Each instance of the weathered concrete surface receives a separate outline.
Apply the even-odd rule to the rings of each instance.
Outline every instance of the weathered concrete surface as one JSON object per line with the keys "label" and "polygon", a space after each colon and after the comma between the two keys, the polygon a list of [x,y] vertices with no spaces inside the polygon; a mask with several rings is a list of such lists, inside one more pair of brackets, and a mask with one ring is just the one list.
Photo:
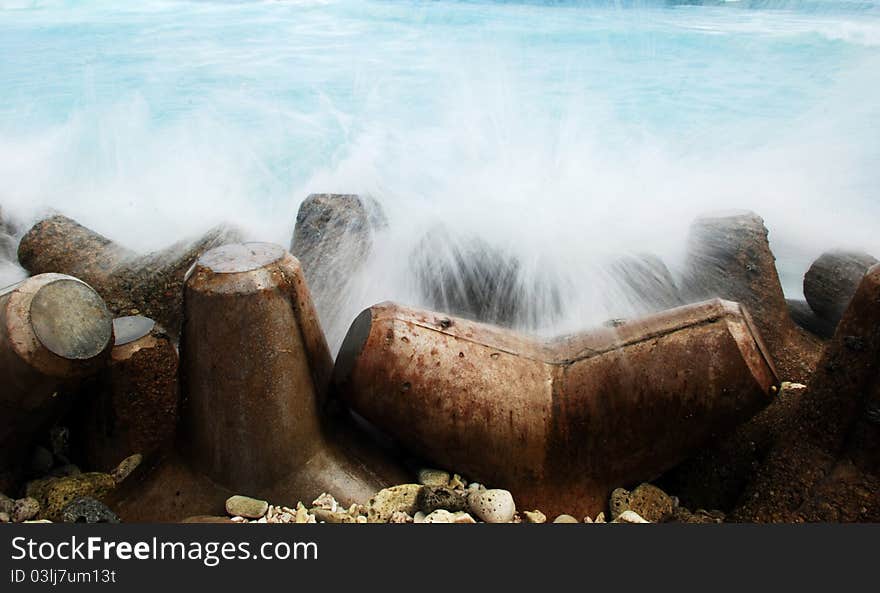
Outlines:
{"label": "weathered concrete surface", "polygon": [[61,215],[54,215],[37,223],[23,236],[19,245],[18,256],[21,265],[31,273],[58,272],[75,276],[90,284],[105,300],[110,310],[117,316],[142,315],[155,319],[175,338],[179,336],[184,276],[193,263],[201,254],[215,246],[240,240],[239,231],[223,225],[210,230],[196,240],[179,242],[163,250],[146,255],[138,254]]}
{"label": "weathered concrete surface", "polygon": [[774,368],[747,313],[738,304],[717,300],[669,311],[620,326],[544,342],[500,328],[387,303],[368,308],[355,320],[338,356],[334,373],[334,393],[360,414],[413,451],[442,467],[452,467],[478,481],[510,490],[522,508],[540,508],[551,515],[565,512],[593,516],[604,509],[608,494],[619,485],[652,479],[685,457],[713,434],[726,432],[770,402],[778,386]]}
{"label": "weathered concrete surface", "polygon": [[761,218],[753,212],[701,217],[694,221],[690,231],[685,275],[682,288],[685,297],[691,301],[717,297],[742,303],[750,312],[764,339],[783,380],[805,383],[813,369],[822,347],[819,339],[795,325],[789,313],[768,240],[768,232]]}
{"label": "weathered concrete surface", "polygon": [[880,468],[877,414],[880,389],[880,330],[880,265],[875,265],[864,276],[818,366],[806,393],[800,400],[788,427],[771,449],[766,459],[745,491],[733,518],[742,521],[880,521],[880,497],[876,496]]}
{"label": "weathered concrete surface", "polygon": [[376,233],[387,227],[387,221],[379,203],[370,197],[351,194],[311,194],[300,205],[290,246],[290,253],[299,260],[312,293],[319,316],[327,326],[333,324],[345,308],[353,285],[372,251]]}
{"label": "weathered concrete surface", "polygon": [[172,446],[177,425],[179,392],[178,377],[178,355],[174,345],[163,328],[148,318],[137,316],[114,319],[115,344],[112,350],[109,365],[87,384],[77,407],[75,433],[81,441],[81,448],[89,467],[101,471],[110,471],[124,459],[138,453],[147,458],[162,448]]}
{"label": "weathered concrete surface", "polygon": [[68,382],[98,371],[107,361],[113,341],[112,317],[98,294],[90,286],[75,278],[59,274],[41,274],[0,291],[0,430],[0,467],[26,447],[32,434],[66,403],[64,397],[58,397],[61,386]]}
{"label": "weathered concrete surface", "polygon": [[866,253],[842,250],[833,250],[824,253],[813,262],[804,277],[803,286],[805,299],[816,315],[827,321],[831,328],[830,335],[839,322],[864,275],[870,267],[878,263],[877,259]]}
{"label": "weathered concrete surface", "polygon": [[[332,362],[299,262],[279,246],[261,243],[223,245],[202,255],[187,278],[185,297],[186,318],[181,344],[182,389],[185,395],[178,451],[148,474],[136,491],[118,501],[120,517],[131,520],[178,520],[190,515],[217,512],[231,492],[275,500],[311,500],[324,492],[334,492],[343,503],[365,503],[378,489],[404,480],[404,473],[365,443],[345,419],[328,415],[325,398]],[[172,502],[161,502],[162,493],[182,483],[182,493]]]}

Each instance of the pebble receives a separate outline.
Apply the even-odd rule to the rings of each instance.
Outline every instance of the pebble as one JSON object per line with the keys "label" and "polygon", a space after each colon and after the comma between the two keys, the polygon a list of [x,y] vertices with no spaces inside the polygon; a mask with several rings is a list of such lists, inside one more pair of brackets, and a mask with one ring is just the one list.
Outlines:
{"label": "pebble", "polygon": [[63,509],[76,499],[85,496],[100,500],[115,488],[117,482],[108,474],[92,472],[57,478],[50,478],[29,482],[26,487],[26,494],[39,502],[40,508],[40,517],[54,521],[60,521]]}
{"label": "pebble", "polygon": [[327,493],[323,493],[312,502],[312,507],[316,507],[325,510],[335,512],[339,509],[339,504],[333,496]]}
{"label": "pebble", "polygon": [[33,519],[40,512],[40,504],[35,498],[27,497],[15,501],[14,506],[10,515],[12,522],[19,523]]}
{"label": "pebble", "polygon": [[415,522],[414,521],[413,517],[404,512],[399,511],[395,511],[390,518],[389,523],[398,524],[411,523]]}
{"label": "pebble", "polygon": [[424,518],[423,523],[453,523],[453,514],[446,510],[439,509],[430,513]]}
{"label": "pebble", "polygon": [[471,491],[468,497],[468,501],[471,512],[479,518],[487,523],[506,523],[511,521],[516,513],[516,509],[513,497],[509,491],[501,489],[491,489],[482,491],[479,490]]}
{"label": "pebble", "polygon": [[346,512],[333,511],[318,507],[311,508],[311,512],[314,516],[317,522],[331,523],[335,524],[346,523],[355,523],[355,517],[353,517]]}
{"label": "pebble", "polygon": [[253,498],[241,495],[234,495],[226,500],[225,506],[227,513],[231,516],[239,516],[251,519],[260,519],[268,512],[268,501]]}
{"label": "pebble", "polygon": [[11,518],[9,514],[5,512],[0,512],[0,523],[7,523],[11,522]]}
{"label": "pebble", "polygon": [[139,453],[135,453],[122,460],[111,472],[111,474],[116,482],[120,483],[126,479],[143,461],[143,456]]}
{"label": "pebble", "polygon": [[651,523],[651,521],[646,520],[637,513],[631,510],[626,510],[611,522],[614,523],[641,524]]}
{"label": "pebble", "polygon": [[468,513],[463,511],[458,511],[460,512],[453,513],[453,524],[476,524],[476,520]]}
{"label": "pebble", "polygon": [[650,522],[661,522],[671,517],[675,506],[673,499],[662,490],[650,484],[645,483],[640,485],[631,492],[621,488],[616,489],[612,492],[609,503],[612,520],[617,519],[623,512],[630,510]]}
{"label": "pebble", "polygon": [[413,522],[416,523],[424,523],[426,516],[427,515],[423,512],[419,511],[414,514],[413,518]]}
{"label": "pebble", "polygon": [[576,518],[570,515],[566,514],[561,514],[554,519],[553,523],[564,523],[568,524],[575,523],[581,523]]}
{"label": "pebble", "polygon": [[526,522],[536,524],[542,523],[546,523],[547,519],[545,514],[538,510],[532,511],[523,511],[523,516]]}
{"label": "pebble", "polygon": [[303,504],[298,502],[294,518],[294,522],[297,524],[301,524],[316,523],[317,521],[314,515],[310,514]]}
{"label": "pebble", "polygon": [[423,469],[418,472],[418,482],[427,486],[447,486],[450,481],[450,474],[446,471],[434,469]]}
{"label": "pebble", "polygon": [[386,488],[380,491],[369,501],[367,515],[369,522],[374,523],[387,523],[396,510],[412,515],[418,511],[417,503],[418,495],[423,486],[419,484],[405,484]]}
{"label": "pebble", "polygon": [[460,475],[455,473],[448,483],[448,487],[455,489],[463,489],[467,487],[467,483]]}
{"label": "pebble", "polygon": [[468,502],[463,490],[455,490],[442,486],[437,487],[427,486],[423,486],[419,492],[417,498],[417,505],[418,509],[428,514],[440,509],[442,509],[452,512],[463,511],[468,509]]}
{"label": "pebble", "polygon": [[14,500],[4,494],[0,493],[0,512],[11,514],[14,504]]}
{"label": "pebble", "polygon": [[[231,518],[223,516],[197,515],[199,516],[194,516],[188,517],[182,520],[181,523],[186,524],[227,524],[232,523],[245,522],[246,520],[242,518]],[[241,521],[236,521],[236,519],[241,519]]]}
{"label": "pebble", "polygon": [[85,523],[89,524],[108,523],[120,523],[119,517],[107,506],[94,498],[88,497],[81,497],[68,505],[62,512],[62,521],[66,523]]}

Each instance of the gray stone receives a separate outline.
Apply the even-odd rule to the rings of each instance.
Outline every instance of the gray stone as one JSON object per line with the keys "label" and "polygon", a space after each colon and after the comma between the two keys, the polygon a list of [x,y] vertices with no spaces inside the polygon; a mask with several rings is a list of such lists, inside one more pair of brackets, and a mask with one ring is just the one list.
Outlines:
{"label": "gray stone", "polygon": [[417,502],[418,509],[427,514],[439,509],[443,509],[452,512],[463,511],[469,508],[468,502],[463,490],[459,491],[443,486],[438,487],[424,486],[420,491],[418,495]]}
{"label": "gray stone", "polygon": [[472,513],[486,523],[506,523],[512,520],[516,512],[516,508],[512,495],[509,491],[500,489],[481,490],[471,492],[468,497],[469,506]]}
{"label": "gray stone", "polygon": [[256,499],[240,495],[234,495],[226,500],[225,507],[228,514],[232,516],[239,516],[251,519],[258,519],[264,516],[268,509],[268,501]]}
{"label": "gray stone", "polygon": [[66,523],[86,523],[90,524],[105,523],[120,523],[119,517],[109,508],[106,505],[95,499],[90,497],[80,497],[65,507],[62,513],[62,521]]}

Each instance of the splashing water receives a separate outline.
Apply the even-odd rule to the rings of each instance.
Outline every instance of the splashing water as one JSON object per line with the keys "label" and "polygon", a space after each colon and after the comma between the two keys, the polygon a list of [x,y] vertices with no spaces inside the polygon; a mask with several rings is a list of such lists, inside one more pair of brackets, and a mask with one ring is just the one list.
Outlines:
{"label": "splashing water", "polygon": [[734,208],[753,209],[765,218],[787,292],[796,294],[809,261],[828,247],[848,246],[880,253],[880,238],[874,228],[880,208],[880,9],[874,2],[719,2],[711,7],[671,2],[499,2],[333,1],[245,2],[150,0],[144,2],[0,0],[0,205],[27,224],[50,206],[135,249],[154,249],[226,219],[244,226],[253,238],[288,245],[298,205],[309,192],[367,193],[382,203],[389,220],[338,319],[322,320],[335,347],[359,309],[383,299],[424,305],[408,256],[428,231],[441,223],[454,238],[474,237],[517,258],[525,296],[563,311],[554,315],[543,305],[519,326],[551,332],[578,328],[632,313],[633,306],[608,279],[608,264],[624,254],[651,253],[664,259],[674,273],[680,265],[688,224],[700,212]]}

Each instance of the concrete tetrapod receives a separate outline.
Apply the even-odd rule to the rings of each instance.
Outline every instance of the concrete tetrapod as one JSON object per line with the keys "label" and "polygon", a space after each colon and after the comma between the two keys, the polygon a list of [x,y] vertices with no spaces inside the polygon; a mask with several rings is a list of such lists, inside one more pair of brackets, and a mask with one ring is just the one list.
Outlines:
{"label": "concrete tetrapod", "polygon": [[76,278],[60,274],[41,274],[0,290],[0,425],[0,463],[27,444],[18,440],[25,439],[45,421],[60,404],[57,390],[66,381],[96,372],[106,363],[113,341],[112,317],[101,297],[89,286]]}
{"label": "concrete tetrapod", "polygon": [[604,509],[608,494],[617,486],[652,479],[685,457],[710,436],[740,423],[768,403],[777,389],[776,371],[747,312],[737,303],[715,300],[669,310],[613,329],[606,328],[550,341],[541,341],[496,327],[384,302],[364,311],[353,323],[339,353],[334,373],[334,393],[361,415],[417,453],[440,465],[456,469],[474,480],[510,490],[521,508],[539,508],[550,516],[565,513],[593,516]]}
{"label": "concrete tetrapod", "polygon": [[[342,504],[366,503],[374,493],[390,484],[407,481],[403,471],[361,441],[350,424],[326,413],[325,396],[333,363],[299,263],[280,246],[264,243],[229,244],[204,253],[187,276],[184,300],[185,319],[181,341],[181,388],[184,395],[178,451],[139,482],[114,508],[125,521],[177,520],[206,512],[220,512],[230,492],[272,500],[309,502],[324,492],[332,492]],[[169,489],[178,492],[176,497],[167,496]]]}
{"label": "concrete tetrapod", "polygon": [[682,292],[691,301],[717,297],[741,303],[749,310],[784,380],[806,382],[821,352],[821,341],[796,325],[790,315],[768,240],[768,232],[761,217],[750,211],[716,216],[704,216],[696,219],[691,226],[688,239],[688,252]]}
{"label": "concrete tetrapod", "polygon": [[115,340],[108,365],[86,387],[90,391],[77,408],[77,430],[84,455],[90,467],[100,471],[110,471],[122,460],[135,453],[148,457],[159,449],[172,445],[178,418],[178,355],[175,347],[162,327],[144,316],[127,316],[113,320]]}
{"label": "concrete tetrapod", "polygon": [[56,272],[74,275],[89,283],[106,301],[108,308],[116,315],[144,315],[156,320],[176,339],[179,333],[181,318],[182,288],[185,274],[199,256],[212,247],[241,239],[237,230],[222,226],[215,227],[196,240],[180,242],[158,252],[142,255],[128,249],[62,215],[54,215],[37,223],[23,236],[19,245],[18,255],[21,265],[31,273]]}
{"label": "concrete tetrapod", "polygon": [[805,395],[798,403],[785,431],[771,449],[742,496],[733,516],[734,520],[767,522],[836,521],[880,521],[880,498],[876,495],[880,482],[880,325],[880,263],[869,269],[863,277],[819,363]]}

